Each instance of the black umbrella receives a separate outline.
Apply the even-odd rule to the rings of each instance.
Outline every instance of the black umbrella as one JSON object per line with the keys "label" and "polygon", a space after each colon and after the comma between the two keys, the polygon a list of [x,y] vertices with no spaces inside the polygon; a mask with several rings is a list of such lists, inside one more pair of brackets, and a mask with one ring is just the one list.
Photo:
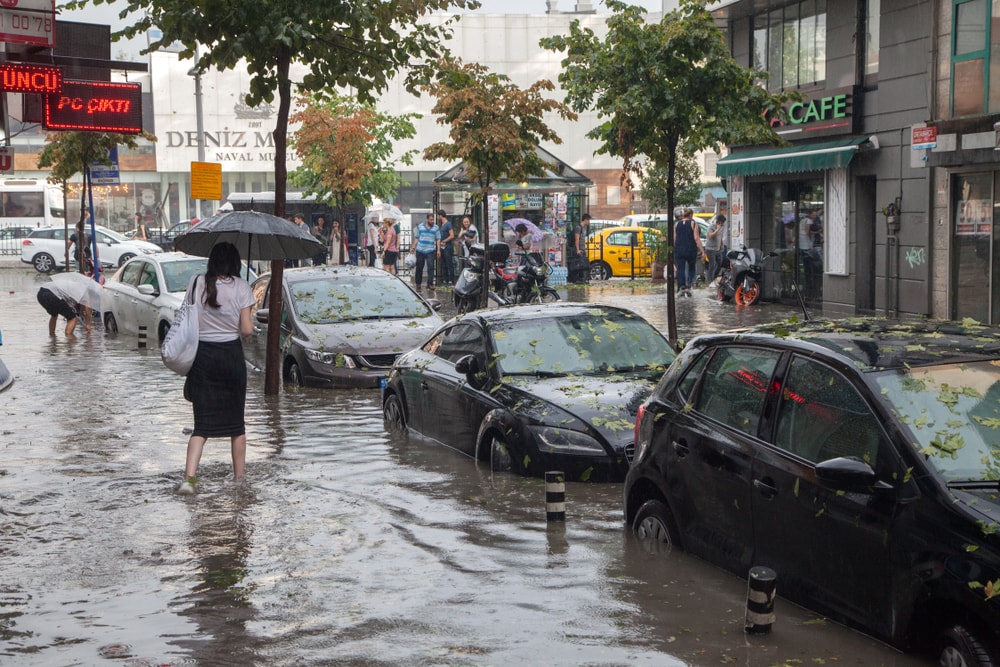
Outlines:
{"label": "black umbrella", "polygon": [[256,211],[228,211],[206,218],[175,238],[174,249],[194,255],[208,257],[216,243],[227,242],[234,244],[246,261],[262,260],[307,259],[324,251],[324,245],[309,233],[307,226],[300,226],[276,216]]}

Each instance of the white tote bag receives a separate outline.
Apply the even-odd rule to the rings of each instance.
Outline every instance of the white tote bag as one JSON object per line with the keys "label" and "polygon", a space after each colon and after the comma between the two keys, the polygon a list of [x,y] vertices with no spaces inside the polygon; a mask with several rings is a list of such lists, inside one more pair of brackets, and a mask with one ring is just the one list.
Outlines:
{"label": "white tote bag", "polygon": [[161,358],[166,366],[181,376],[186,376],[194,362],[197,353],[199,342],[199,329],[198,306],[194,297],[195,288],[198,282],[196,277],[184,301],[176,314],[173,322],[165,337],[161,346]]}

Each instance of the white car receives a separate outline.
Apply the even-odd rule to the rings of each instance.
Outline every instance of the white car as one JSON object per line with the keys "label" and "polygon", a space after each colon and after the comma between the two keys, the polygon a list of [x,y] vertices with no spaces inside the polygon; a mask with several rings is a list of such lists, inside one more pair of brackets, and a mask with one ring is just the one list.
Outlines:
{"label": "white car", "polygon": [[[47,227],[35,229],[21,243],[21,261],[33,265],[36,270],[42,273],[48,273],[58,268],[65,267],[67,230],[62,227]],[[133,257],[163,252],[161,248],[155,244],[144,241],[131,240],[114,231],[97,225],[96,230],[98,257],[102,266],[120,266]],[[68,233],[72,236],[73,231],[72,227]]]}
{"label": "white car", "polygon": [[[186,294],[192,276],[206,272],[207,258],[193,256],[178,252],[161,252],[133,258],[125,263],[115,274],[105,281],[102,302],[102,308],[105,330],[109,333],[125,332],[138,333],[140,325],[144,325],[150,340],[162,342]],[[251,271],[248,280],[253,281],[257,276]]]}

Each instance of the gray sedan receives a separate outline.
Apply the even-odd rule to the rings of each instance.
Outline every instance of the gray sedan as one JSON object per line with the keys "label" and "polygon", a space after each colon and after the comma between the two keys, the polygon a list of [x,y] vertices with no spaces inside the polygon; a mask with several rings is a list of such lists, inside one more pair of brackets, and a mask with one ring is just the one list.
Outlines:
{"label": "gray sedan", "polygon": [[245,359],[256,369],[265,368],[267,331],[269,326],[280,324],[280,358],[282,378],[290,384],[332,387],[379,387],[398,355],[419,346],[444,321],[434,312],[439,303],[435,300],[426,301],[401,279],[380,269],[352,266],[331,266],[284,270],[283,312],[280,318],[272,318],[268,306],[271,276],[267,273],[252,284],[255,300],[253,315],[255,331],[243,340]]}

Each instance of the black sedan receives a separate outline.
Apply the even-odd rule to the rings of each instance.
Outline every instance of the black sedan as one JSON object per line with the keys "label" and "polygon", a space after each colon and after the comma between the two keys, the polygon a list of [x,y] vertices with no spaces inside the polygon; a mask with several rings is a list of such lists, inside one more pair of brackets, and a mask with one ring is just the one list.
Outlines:
{"label": "black sedan", "polygon": [[922,322],[913,324],[860,319],[850,321],[796,324],[752,333],[703,336],[692,340],[639,411],[635,457],[624,487],[625,518],[640,539],[670,543],[745,577],[752,566],[770,566],[778,575],[778,591],[790,599],[907,650],[930,650],[942,665],[996,665],[1000,655],[1000,331],[972,324]]}
{"label": "black sedan", "polygon": [[400,357],[391,371],[383,397],[384,417],[391,431],[412,430],[482,461],[489,461],[493,469],[541,477],[548,470],[562,470],[570,481],[622,481],[627,470],[636,411],[675,356],[666,339],[640,316],[623,309],[597,305],[563,303],[515,306],[466,314],[447,323],[419,348]]}

